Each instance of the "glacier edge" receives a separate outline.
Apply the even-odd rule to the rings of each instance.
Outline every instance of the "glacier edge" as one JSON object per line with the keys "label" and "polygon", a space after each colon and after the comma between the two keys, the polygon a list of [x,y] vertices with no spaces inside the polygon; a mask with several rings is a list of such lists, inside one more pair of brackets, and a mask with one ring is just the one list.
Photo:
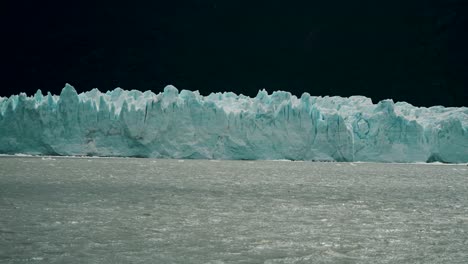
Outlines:
{"label": "glacier edge", "polygon": [[136,157],[223,159],[267,159],[398,162],[431,162],[468,163],[468,107],[415,107],[407,103],[384,100],[374,105],[369,98],[361,96],[343,97],[315,97],[305,93],[299,98],[287,92],[280,91],[269,94],[263,89],[253,98],[228,92],[203,96],[196,92],[186,90],[178,91],[174,86],[167,86],[162,93],[127,91],[119,88],[103,93],[96,89],[79,94],[72,86],[67,84],[59,96],[39,91],[31,98],[23,94],[0,98],[0,153],[9,154],[19,153],[53,155],[129,156]]}

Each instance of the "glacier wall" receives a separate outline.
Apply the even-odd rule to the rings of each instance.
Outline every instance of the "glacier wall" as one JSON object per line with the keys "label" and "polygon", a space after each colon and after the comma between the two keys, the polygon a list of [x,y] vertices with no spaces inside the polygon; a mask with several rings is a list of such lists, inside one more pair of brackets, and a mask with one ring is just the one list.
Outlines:
{"label": "glacier wall", "polygon": [[343,97],[313,97],[306,93],[299,98],[281,91],[270,94],[261,90],[255,98],[229,93],[215,93],[205,96],[186,90],[178,91],[174,86],[167,86],[162,93],[127,91],[118,88],[103,94],[96,89],[78,95],[73,87],[67,84],[59,96],[37,92],[32,98],[23,94],[0,98],[0,153],[9,154],[21,153],[30,154],[59,155],[128,156],[167,158],[246,159],[334,160],[343,161],[419,162],[431,161],[454,162],[468,162],[468,108],[447,108],[439,106],[427,108],[419,108],[403,102],[395,103],[391,100],[385,100],[375,104],[368,98],[361,96]]}

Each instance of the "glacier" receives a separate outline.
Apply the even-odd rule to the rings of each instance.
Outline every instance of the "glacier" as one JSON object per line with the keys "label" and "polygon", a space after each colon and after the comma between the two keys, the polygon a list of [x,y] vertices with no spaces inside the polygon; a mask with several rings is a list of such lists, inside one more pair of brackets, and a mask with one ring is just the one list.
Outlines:
{"label": "glacier", "polygon": [[78,94],[72,86],[67,83],[60,95],[44,94],[39,90],[34,96],[29,97],[24,93],[0,98],[0,153],[7,154],[57,155],[173,158],[184,159],[247,159],[335,161],[408,162],[431,162],[468,163],[468,107],[416,107],[404,102],[395,103],[391,100],[384,100],[374,104],[371,99],[363,96],[353,96],[346,98],[335,96],[316,97],[305,93],[299,98],[288,92],[278,91],[271,94],[262,89],[254,98],[229,92],[218,93],[202,96],[198,91],[178,90],[172,86],[165,87],[163,92],[156,94],[150,91],[143,92],[135,90],[127,91],[119,88],[103,93],[96,89]]}

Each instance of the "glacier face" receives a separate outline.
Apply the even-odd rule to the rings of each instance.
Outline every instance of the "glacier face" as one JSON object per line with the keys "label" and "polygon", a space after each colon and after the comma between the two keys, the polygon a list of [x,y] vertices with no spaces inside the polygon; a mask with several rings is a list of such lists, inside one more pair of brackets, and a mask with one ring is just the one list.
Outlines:
{"label": "glacier face", "polygon": [[59,96],[37,92],[32,98],[23,94],[0,98],[0,153],[11,154],[19,153],[32,154],[59,155],[128,156],[169,158],[248,159],[330,160],[343,161],[419,162],[431,161],[454,162],[468,162],[468,107],[448,108],[438,106],[427,108],[418,108],[407,103],[384,100],[374,105],[369,98],[361,96],[343,97],[313,97],[306,93],[299,98],[281,91],[270,94],[263,90],[254,98],[232,93],[215,93],[205,96],[186,90],[178,91],[174,86],[167,86],[162,93],[127,91],[118,88],[103,94],[96,89],[78,95],[73,87],[67,84]]}

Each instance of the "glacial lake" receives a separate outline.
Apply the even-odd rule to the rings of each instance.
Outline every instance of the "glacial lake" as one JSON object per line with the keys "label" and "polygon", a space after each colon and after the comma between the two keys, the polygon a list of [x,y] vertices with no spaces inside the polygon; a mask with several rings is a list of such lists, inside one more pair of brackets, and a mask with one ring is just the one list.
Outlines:
{"label": "glacial lake", "polygon": [[238,161],[170,160],[117,158],[17,157],[0,157],[0,263],[262,263],[468,263],[468,165],[385,164],[373,163],[329,163],[270,161]]}

